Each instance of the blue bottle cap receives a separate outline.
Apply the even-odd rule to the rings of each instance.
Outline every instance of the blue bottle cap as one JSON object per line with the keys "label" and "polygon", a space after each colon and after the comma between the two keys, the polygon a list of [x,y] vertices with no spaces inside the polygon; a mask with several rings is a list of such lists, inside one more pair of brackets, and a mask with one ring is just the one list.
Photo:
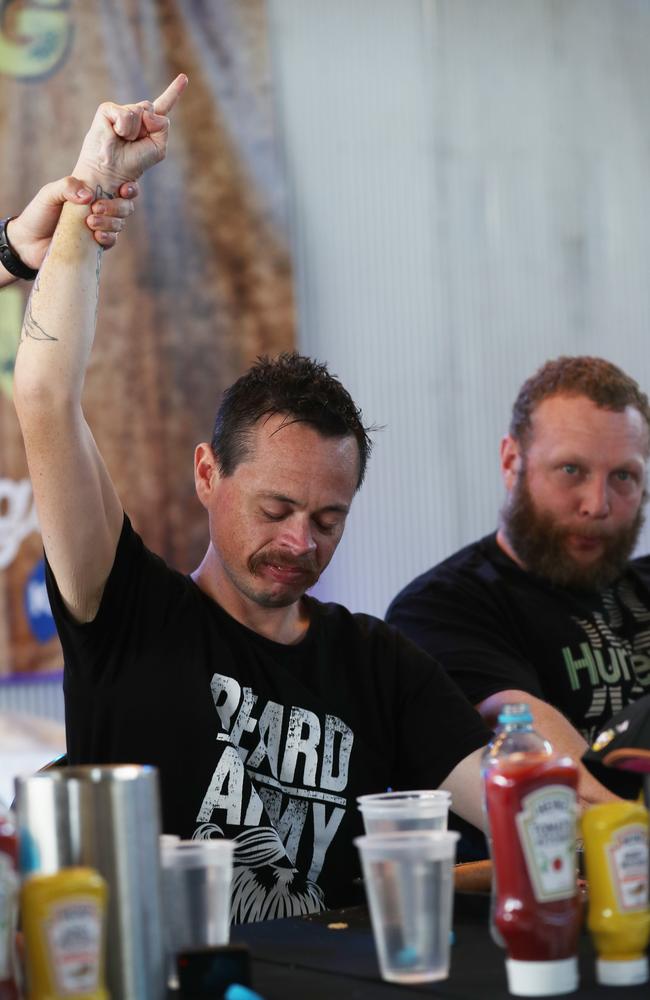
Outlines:
{"label": "blue bottle cap", "polygon": [[500,725],[532,723],[533,719],[529,706],[525,703],[520,703],[516,704],[509,704],[504,706],[498,716],[498,722]]}

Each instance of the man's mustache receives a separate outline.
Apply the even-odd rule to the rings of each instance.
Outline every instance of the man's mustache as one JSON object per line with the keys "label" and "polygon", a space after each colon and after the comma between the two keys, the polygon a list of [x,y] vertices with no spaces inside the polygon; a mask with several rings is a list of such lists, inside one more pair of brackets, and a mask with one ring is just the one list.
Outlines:
{"label": "man's mustache", "polygon": [[251,559],[251,568],[254,573],[260,565],[268,565],[297,570],[310,575],[314,575],[318,573],[316,562],[313,556],[289,557],[287,555],[273,552],[265,552],[256,556]]}

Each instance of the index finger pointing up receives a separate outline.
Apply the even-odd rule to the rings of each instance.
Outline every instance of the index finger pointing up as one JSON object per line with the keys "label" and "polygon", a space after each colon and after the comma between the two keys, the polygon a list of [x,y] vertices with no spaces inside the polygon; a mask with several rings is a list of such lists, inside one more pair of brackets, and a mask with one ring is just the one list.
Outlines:
{"label": "index finger pointing up", "polygon": [[168,115],[188,83],[188,77],[184,74],[179,74],[169,85],[163,93],[153,102],[154,112],[160,115]]}

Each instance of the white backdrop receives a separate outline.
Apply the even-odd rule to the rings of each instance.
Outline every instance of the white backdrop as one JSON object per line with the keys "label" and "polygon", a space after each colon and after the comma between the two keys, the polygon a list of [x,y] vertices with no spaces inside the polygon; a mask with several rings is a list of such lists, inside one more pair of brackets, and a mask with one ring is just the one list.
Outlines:
{"label": "white backdrop", "polygon": [[328,362],[352,392],[367,421],[381,424],[364,489],[356,500],[341,547],[318,589],[318,596],[382,615],[390,599],[412,576],[494,527],[502,496],[497,449],[517,387],[544,359],[563,353],[593,353],[612,359],[650,389],[648,333],[650,326],[650,120],[646,112],[650,80],[650,5],[642,0],[318,0],[269,0],[277,110],[290,191],[290,222],[297,279],[301,350]]}

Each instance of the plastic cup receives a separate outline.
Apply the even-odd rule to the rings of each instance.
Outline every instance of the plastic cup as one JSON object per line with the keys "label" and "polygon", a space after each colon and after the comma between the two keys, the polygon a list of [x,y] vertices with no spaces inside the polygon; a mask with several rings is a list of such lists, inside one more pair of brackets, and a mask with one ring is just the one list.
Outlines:
{"label": "plastic cup", "polygon": [[453,866],[459,833],[453,831],[432,831],[363,836],[353,841],[359,849],[373,932],[382,978],[388,981],[411,984],[446,979],[449,972],[450,935],[453,904]]}
{"label": "plastic cup", "polygon": [[443,790],[417,790],[382,793],[361,796],[356,800],[363,817],[364,827],[367,834],[379,834],[396,832],[417,831],[446,830],[448,813],[451,801],[451,793]]}
{"label": "plastic cup", "polygon": [[220,840],[161,841],[161,852],[165,942],[168,959],[169,983],[174,984],[175,956],[182,952],[226,944],[229,942],[233,841]]}

